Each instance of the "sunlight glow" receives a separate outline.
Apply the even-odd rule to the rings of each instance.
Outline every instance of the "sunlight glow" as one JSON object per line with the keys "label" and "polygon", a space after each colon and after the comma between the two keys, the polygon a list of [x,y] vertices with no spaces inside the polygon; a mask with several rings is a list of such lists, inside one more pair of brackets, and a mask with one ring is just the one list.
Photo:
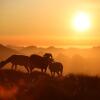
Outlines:
{"label": "sunlight glow", "polygon": [[90,28],[91,24],[90,23],[90,19],[88,14],[83,12],[78,12],[75,17],[74,20],[74,24],[73,22],[75,30],[83,32],[84,31],[88,30]]}

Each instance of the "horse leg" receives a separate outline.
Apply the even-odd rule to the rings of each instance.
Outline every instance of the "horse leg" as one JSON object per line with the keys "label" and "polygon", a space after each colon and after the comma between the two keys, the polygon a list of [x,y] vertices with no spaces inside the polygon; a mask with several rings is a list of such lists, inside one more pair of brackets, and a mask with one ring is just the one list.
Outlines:
{"label": "horse leg", "polygon": [[47,69],[46,67],[44,72],[46,73]]}
{"label": "horse leg", "polygon": [[41,68],[41,72],[43,72],[43,68]]}
{"label": "horse leg", "polygon": [[12,64],[11,68],[13,71],[14,68],[14,64]]}
{"label": "horse leg", "polygon": [[27,66],[25,66],[25,67],[29,74],[29,72],[30,72]]}
{"label": "horse leg", "polygon": [[63,73],[63,69],[60,70],[61,75],[61,77]]}
{"label": "horse leg", "polygon": [[61,72],[61,77],[62,75],[62,70]]}
{"label": "horse leg", "polygon": [[30,70],[30,72],[31,74],[34,68],[31,67]]}
{"label": "horse leg", "polygon": [[55,72],[54,70],[54,75],[53,75],[55,78]]}
{"label": "horse leg", "polygon": [[60,75],[58,71],[56,72],[58,76]]}
{"label": "horse leg", "polygon": [[51,76],[53,79],[54,75],[54,72],[52,70],[51,72]]}
{"label": "horse leg", "polygon": [[17,65],[15,65],[15,72],[17,69]]}
{"label": "horse leg", "polygon": [[52,70],[51,72],[51,77],[52,75]]}

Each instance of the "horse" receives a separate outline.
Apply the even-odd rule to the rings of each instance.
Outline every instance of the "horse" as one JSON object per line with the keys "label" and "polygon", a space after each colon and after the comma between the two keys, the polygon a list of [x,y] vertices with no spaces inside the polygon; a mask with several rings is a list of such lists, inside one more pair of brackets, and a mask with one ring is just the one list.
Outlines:
{"label": "horse", "polygon": [[29,58],[30,62],[30,71],[33,72],[31,71],[35,68],[41,69],[41,72],[46,72],[48,65],[53,61],[52,54],[50,53],[46,53],[42,56],[36,54],[32,54]]}
{"label": "horse", "polygon": [[58,76],[61,75],[62,76],[63,71],[63,67],[62,63],[58,62],[54,62],[56,61],[52,62],[53,63],[49,64],[49,69],[51,73],[51,76],[55,76],[55,74],[56,72]]}
{"label": "horse", "polygon": [[16,70],[17,69],[17,65],[24,66],[29,73],[29,57],[24,55],[13,55],[11,56],[5,60],[1,62],[0,63],[0,68],[4,67],[6,64],[11,63],[12,64],[11,69],[14,70],[12,69]]}

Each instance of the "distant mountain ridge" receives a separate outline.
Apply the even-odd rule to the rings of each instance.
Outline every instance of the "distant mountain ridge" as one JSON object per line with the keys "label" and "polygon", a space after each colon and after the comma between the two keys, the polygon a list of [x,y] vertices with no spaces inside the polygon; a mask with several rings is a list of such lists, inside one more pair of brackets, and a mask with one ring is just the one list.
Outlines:
{"label": "distant mountain ridge", "polygon": [[19,52],[15,50],[4,45],[0,44],[0,60],[8,57],[14,54],[19,54]]}
{"label": "distant mountain ridge", "polygon": [[70,56],[75,55],[73,54],[78,54],[84,56],[84,52],[86,54],[87,53],[86,57],[87,56],[90,55],[90,57],[93,52],[97,52],[98,51],[99,53],[100,47],[100,46],[95,46],[91,48],[84,48],[86,49],[82,48],[84,49],[80,48],[65,48],[67,49],[62,48],[58,48],[54,46],[43,47],[39,47],[34,45],[26,46],[27,47],[22,46],[18,46],[6,45],[0,44],[0,60],[2,58],[6,58],[11,55],[14,54],[19,54],[28,55],[28,56],[32,54],[37,54],[42,55],[47,52],[52,53],[53,53],[54,57],[56,55],[58,55],[62,53],[65,55]]}
{"label": "distant mountain ridge", "polygon": [[4,59],[14,54],[24,54],[25,55],[38,54],[42,55],[46,52],[52,52],[50,53],[55,52],[61,51],[64,49],[60,48],[57,48],[53,46],[50,46],[46,48],[42,47],[38,47],[33,45],[32,47],[32,45],[30,46],[23,47],[19,46],[21,47],[17,46],[7,45],[0,44],[0,60],[3,59]]}

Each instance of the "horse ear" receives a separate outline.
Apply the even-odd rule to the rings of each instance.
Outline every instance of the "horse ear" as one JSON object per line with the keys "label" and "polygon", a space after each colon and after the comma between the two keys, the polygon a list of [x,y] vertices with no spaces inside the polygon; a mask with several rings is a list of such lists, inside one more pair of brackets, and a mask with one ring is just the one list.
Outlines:
{"label": "horse ear", "polygon": [[51,53],[46,53],[45,52],[44,57],[49,57],[53,58]]}
{"label": "horse ear", "polygon": [[47,54],[49,55],[49,57],[53,58],[51,53]]}

